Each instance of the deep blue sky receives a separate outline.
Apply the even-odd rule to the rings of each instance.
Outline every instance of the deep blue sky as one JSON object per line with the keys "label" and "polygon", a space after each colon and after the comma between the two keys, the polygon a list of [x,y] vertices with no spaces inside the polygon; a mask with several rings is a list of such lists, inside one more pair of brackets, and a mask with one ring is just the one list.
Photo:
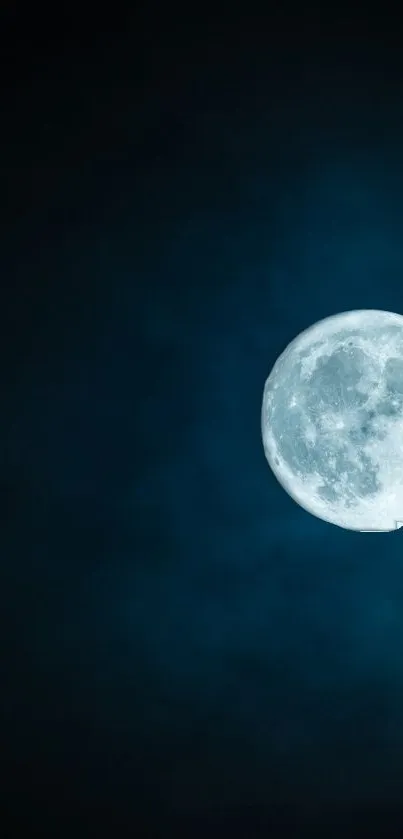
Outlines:
{"label": "deep blue sky", "polygon": [[73,829],[91,837],[106,823],[112,835],[219,837],[289,836],[401,835],[403,820],[403,536],[345,532],[309,516],[282,491],[266,463],[261,443],[260,412],[264,382],[278,355],[295,335],[322,317],[357,307],[403,311],[403,81],[399,36],[391,22],[317,19],[302,15],[220,22],[153,14],[119,22],[100,18],[89,27],[73,16],[49,36],[35,20],[16,24],[9,7],[2,47],[2,193],[0,334],[2,394],[0,433],[2,514],[0,580],[2,667],[0,694],[1,749],[7,772],[3,816],[31,822],[32,834],[58,836]]}

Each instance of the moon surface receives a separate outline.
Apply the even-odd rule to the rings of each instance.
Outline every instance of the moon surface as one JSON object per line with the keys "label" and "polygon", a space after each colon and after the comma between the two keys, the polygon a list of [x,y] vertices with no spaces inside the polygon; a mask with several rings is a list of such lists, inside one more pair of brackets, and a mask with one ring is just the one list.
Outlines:
{"label": "moon surface", "polygon": [[392,531],[403,524],[403,315],[377,310],[356,310],[329,317],[316,323],[293,340],[277,360],[265,384],[262,408],[262,434],[266,458],[279,483],[300,506],[316,517],[346,529],[361,531]]}

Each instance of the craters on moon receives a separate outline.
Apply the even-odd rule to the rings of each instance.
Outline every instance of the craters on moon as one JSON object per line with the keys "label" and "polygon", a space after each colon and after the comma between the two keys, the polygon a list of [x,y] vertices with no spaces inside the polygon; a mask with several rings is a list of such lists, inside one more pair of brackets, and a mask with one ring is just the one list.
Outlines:
{"label": "craters on moon", "polygon": [[317,439],[317,432],[316,428],[312,422],[308,422],[304,430],[304,437],[308,445],[314,445]]}

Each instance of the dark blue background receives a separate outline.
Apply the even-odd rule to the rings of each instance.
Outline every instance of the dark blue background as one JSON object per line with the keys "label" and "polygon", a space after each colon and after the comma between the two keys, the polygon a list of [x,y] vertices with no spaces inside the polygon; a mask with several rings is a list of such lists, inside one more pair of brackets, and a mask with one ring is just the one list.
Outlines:
{"label": "dark blue background", "polygon": [[85,23],[73,14],[48,35],[35,18],[22,24],[10,9],[2,36],[3,85],[1,155],[2,192],[0,341],[2,345],[0,607],[3,652],[0,703],[4,836],[28,821],[31,834],[59,836],[72,829],[92,837],[106,825],[110,835],[279,836],[401,835],[403,767],[403,550],[401,533],[364,535],[338,529],[309,516],[282,491],[266,463],[261,443],[260,412],[264,381],[280,352],[300,331],[325,316],[356,307],[403,311],[403,79],[399,36],[393,23],[359,17],[320,20],[288,10],[281,16],[233,20],[157,13]]}

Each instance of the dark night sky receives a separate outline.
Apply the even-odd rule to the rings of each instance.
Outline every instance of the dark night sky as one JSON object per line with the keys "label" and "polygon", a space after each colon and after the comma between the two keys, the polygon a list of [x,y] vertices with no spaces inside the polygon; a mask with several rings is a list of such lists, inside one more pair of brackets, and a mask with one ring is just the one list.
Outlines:
{"label": "dark night sky", "polygon": [[270,17],[179,14],[150,7],[146,15],[97,15],[88,25],[73,9],[61,20],[24,19],[18,5],[6,4],[1,14],[0,256],[1,498],[0,563],[0,752],[6,775],[1,787],[0,835],[100,836],[179,837],[277,837],[402,836],[403,824],[403,536],[347,532],[317,520],[298,507],[278,485],[265,460],[260,437],[260,410],[264,382],[278,355],[292,338],[319,318],[352,308],[377,308],[403,313],[403,64],[396,22],[353,15],[321,18],[289,8]]}

